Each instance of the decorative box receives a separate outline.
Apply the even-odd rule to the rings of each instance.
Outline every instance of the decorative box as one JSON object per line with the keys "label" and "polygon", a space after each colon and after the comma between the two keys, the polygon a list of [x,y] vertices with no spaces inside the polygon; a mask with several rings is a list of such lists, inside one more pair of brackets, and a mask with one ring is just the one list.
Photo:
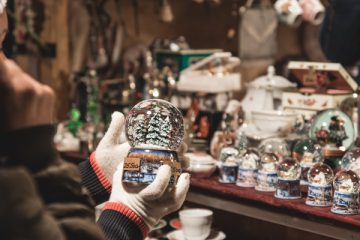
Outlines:
{"label": "decorative box", "polygon": [[284,109],[289,109],[297,111],[297,112],[306,116],[312,115],[318,111],[329,108],[335,108],[339,107],[342,101],[347,98],[352,96],[353,92],[357,90],[358,86],[354,79],[346,71],[341,64],[335,63],[306,62],[290,61],[288,67],[290,74],[290,79],[294,79],[299,83],[299,88],[294,90],[295,89],[284,91],[282,98],[282,102]]}
{"label": "decorative box", "polygon": [[186,68],[204,58],[216,52],[222,52],[222,50],[220,49],[195,49],[181,50],[176,52],[169,50],[164,50],[166,49],[162,50],[157,50],[156,53],[156,58],[157,66],[160,70],[161,69],[166,66],[170,67],[175,73],[179,73]]}

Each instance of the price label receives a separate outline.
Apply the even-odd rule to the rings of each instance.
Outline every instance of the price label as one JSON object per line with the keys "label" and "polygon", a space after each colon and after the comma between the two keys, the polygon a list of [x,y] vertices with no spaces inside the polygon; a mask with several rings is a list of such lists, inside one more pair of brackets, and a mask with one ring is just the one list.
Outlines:
{"label": "price label", "polygon": [[133,158],[127,157],[126,159],[125,157],[124,166],[124,170],[133,171],[139,171],[140,169],[140,160],[142,159],[138,158]]}

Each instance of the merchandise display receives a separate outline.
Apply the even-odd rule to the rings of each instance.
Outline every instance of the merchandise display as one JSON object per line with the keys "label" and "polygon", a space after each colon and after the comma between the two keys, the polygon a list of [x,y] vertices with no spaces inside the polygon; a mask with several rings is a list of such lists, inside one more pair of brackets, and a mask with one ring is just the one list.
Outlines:
{"label": "merchandise display", "polygon": [[346,214],[344,215],[353,214],[357,214],[359,210],[359,191],[360,179],[358,175],[354,172],[350,170],[342,170],[337,173],[334,178],[333,183],[334,187],[334,191],[333,204],[331,210],[333,213],[340,214]]}
{"label": "merchandise display", "polygon": [[307,174],[309,183],[308,188],[308,194],[306,200],[306,204],[312,206],[322,206],[326,207],[332,205],[332,183],[334,176],[332,169],[327,165],[323,163],[317,163],[311,167]]}
{"label": "merchandise display", "polygon": [[259,155],[256,151],[247,150],[246,152],[238,157],[238,166],[239,164],[238,173],[236,184],[237,185],[241,187],[255,187],[256,185],[256,176],[260,159]]}
{"label": "merchandise display", "polygon": [[277,167],[278,178],[278,182],[276,186],[275,197],[282,199],[296,199],[301,198],[300,185],[300,181],[301,169],[300,165],[297,160],[290,158],[286,158],[280,162],[279,163]]}
{"label": "merchandise display", "polygon": [[155,179],[158,168],[164,164],[169,164],[172,168],[172,173],[171,184],[175,184],[181,172],[181,168],[176,151],[181,145],[184,133],[182,113],[168,102],[161,100],[150,99],[141,102],[134,106],[128,114],[126,119],[125,130],[128,141],[132,147],[124,163],[124,167],[123,182],[149,184]]}

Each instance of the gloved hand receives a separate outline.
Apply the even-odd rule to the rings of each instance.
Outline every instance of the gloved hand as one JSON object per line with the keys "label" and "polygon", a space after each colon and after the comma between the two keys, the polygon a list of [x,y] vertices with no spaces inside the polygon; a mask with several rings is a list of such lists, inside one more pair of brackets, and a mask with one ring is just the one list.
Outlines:
{"label": "gloved hand", "polygon": [[96,149],[95,154],[95,160],[105,175],[107,179],[111,182],[113,178],[113,175],[120,163],[122,163],[127,155],[130,148],[130,145],[126,141],[123,130],[124,126],[125,119],[123,114],[119,112],[114,112],[112,115],[112,119],[108,129],[104,136],[99,143]]}
{"label": "gloved hand", "polygon": [[130,187],[122,182],[123,167],[123,163],[121,163],[114,175],[112,191],[109,202],[121,203],[125,205],[135,212],[145,223],[150,229],[164,216],[179,209],[182,205],[186,197],[189,188],[190,180],[190,176],[187,172],[181,174],[175,187],[168,187],[171,175],[171,168],[167,165],[162,165],[159,169],[154,182],[147,186],[142,186]]}

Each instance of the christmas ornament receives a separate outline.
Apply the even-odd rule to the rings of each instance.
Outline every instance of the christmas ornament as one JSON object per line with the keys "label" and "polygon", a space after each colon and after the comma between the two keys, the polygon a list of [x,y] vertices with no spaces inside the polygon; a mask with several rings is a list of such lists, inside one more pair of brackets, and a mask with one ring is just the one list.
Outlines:
{"label": "christmas ornament", "polygon": [[126,119],[125,130],[128,141],[132,148],[130,150],[124,164],[123,182],[132,183],[137,183],[150,184],[155,178],[159,167],[164,164],[169,164],[172,168],[172,175],[170,184],[176,183],[177,179],[181,172],[181,168],[176,151],[181,145],[184,133],[183,119],[181,112],[167,101],[156,99],[151,99],[140,102],[131,109]]}
{"label": "christmas ornament", "polygon": [[258,191],[271,192],[276,190],[275,186],[277,183],[278,178],[277,177],[277,173],[276,168],[278,161],[278,160],[277,156],[273,153],[264,153],[261,157],[258,171],[257,171],[255,191],[256,190]]}
{"label": "christmas ornament", "polygon": [[277,167],[278,179],[278,183],[276,187],[275,197],[282,199],[296,199],[301,198],[300,186],[300,182],[301,168],[299,163],[294,159],[290,158],[285,158],[287,159],[282,160]]}
{"label": "christmas ornament", "polygon": [[334,177],[334,173],[329,165],[322,163],[317,163],[312,166],[308,172],[308,178],[309,183],[308,190],[308,195],[306,199],[306,204],[312,206],[331,206],[332,194],[332,182]]}
{"label": "christmas ornament", "polygon": [[340,170],[335,176],[333,181],[334,191],[333,204],[331,210],[333,213],[346,215],[353,214],[357,214],[359,210],[359,204],[358,200],[359,196],[359,176],[354,172],[350,170]]}
{"label": "christmas ornament", "polygon": [[246,150],[246,151],[243,155],[239,156],[239,163],[238,174],[237,178],[236,185],[243,187],[255,187],[256,183],[256,175],[260,158],[258,153],[255,151],[250,150]]}

